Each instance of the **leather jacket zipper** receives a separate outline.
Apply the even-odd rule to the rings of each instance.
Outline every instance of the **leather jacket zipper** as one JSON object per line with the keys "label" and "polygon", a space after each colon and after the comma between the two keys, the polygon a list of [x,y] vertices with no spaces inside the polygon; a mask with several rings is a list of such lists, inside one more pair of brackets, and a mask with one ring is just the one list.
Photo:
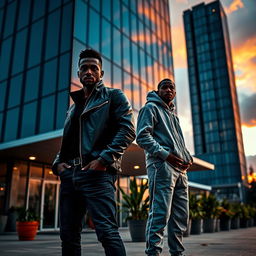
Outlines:
{"label": "leather jacket zipper", "polygon": [[82,134],[81,127],[82,129],[81,124],[81,119],[82,115],[83,115],[88,112],[92,110],[100,107],[108,103],[109,102],[108,100],[102,103],[87,110],[80,115],[79,122],[79,137],[80,135],[79,145],[80,157],[81,167],[83,167],[82,151],[81,146],[81,141],[82,139],[81,132]]}

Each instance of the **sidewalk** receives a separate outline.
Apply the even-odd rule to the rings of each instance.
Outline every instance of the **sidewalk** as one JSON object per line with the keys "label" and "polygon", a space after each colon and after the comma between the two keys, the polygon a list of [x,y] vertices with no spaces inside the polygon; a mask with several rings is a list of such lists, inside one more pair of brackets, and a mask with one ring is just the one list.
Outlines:
{"label": "sidewalk", "polygon": [[[186,249],[186,256],[256,256],[256,227],[227,231],[223,231],[209,234],[205,233],[184,238],[184,242]],[[5,235],[0,235],[0,256],[32,256],[53,255],[60,256],[61,254],[60,242],[58,234],[54,233],[44,233],[38,234],[35,241],[18,241],[15,233],[11,234]],[[94,232],[87,232],[82,234],[82,255],[95,256],[100,256],[104,254],[101,244],[97,242],[96,236]],[[145,255],[144,252],[145,243],[134,243],[130,241],[130,236],[127,229],[121,229],[120,232],[125,244],[127,256],[141,256]],[[162,254],[164,256],[169,256],[167,247],[166,238],[165,237],[165,247]]]}

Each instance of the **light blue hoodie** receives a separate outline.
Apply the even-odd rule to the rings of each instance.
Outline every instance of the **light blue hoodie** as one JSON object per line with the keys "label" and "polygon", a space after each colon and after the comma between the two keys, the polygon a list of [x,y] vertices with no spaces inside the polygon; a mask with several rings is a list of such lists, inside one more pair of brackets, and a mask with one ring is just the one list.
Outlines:
{"label": "light blue hoodie", "polygon": [[174,112],[174,103],[169,107],[158,95],[156,91],[148,92],[147,98],[147,102],[144,107],[140,110],[138,118],[137,131],[137,136],[136,140],[139,146],[145,150],[146,156],[146,160],[147,166],[153,163],[164,160],[168,157],[169,153],[173,153],[188,163],[193,159],[190,154],[186,148],[181,128],[180,127],[178,118]]}

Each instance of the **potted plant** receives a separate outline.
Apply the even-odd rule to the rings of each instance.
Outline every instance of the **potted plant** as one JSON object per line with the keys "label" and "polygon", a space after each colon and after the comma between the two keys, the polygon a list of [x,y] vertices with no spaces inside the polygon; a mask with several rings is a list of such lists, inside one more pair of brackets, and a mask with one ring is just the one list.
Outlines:
{"label": "potted plant", "polygon": [[216,223],[216,219],[219,214],[219,212],[220,208],[219,203],[215,196],[213,194],[209,194],[209,195],[204,194],[201,199],[201,204],[203,215],[203,231],[207,233],[213,233],[215,230]]}
{"label": "potted plant", "polygon": [[123,202],[122,206],[128,214],[127,220],[129,229],[131,236],[133,242],[141,242],[145,241],[145,233],[146,223],[148,215],[149,203],[149,196],[145,194],[148,189],[148,179],[142,179],[138,180],[134,177],[133,179],[130,179],[130,183],[129,188],[130,189],[129,194],[126,194],[123,189],[119,186],[123,198]]}
{"label": "potted plant", "polygon": [[34,240],[35,236],[36,236],[39,224],[39,218],[36,214],[34,210],[30,209],[21,208],[19,209],[18,210],[18,216],[16,224],[16,229],[18,233],[19,240]]}
{"label": "potted plant", "polygon": [[231,229],[238,229],[240,226],[240,219],[242,215],[241,214],[241,204],[239,202],[235,202],[231,204],[231,207],[233,214],[231,218]]}
{"label": "potted plant", "polygon": [[240,207],[241,211],[240,224],[240,228],[247,228],[248,226],[248,221],[250,217],[249,216],[249,211],[247,205],[246,205],[242,203],[241,203]]}
{"label": "potted plant", "polygon": [[189,199],[189,211],[191,222],[191,228],[190,233],[193,234],[201,234],[202,230],[202,220],[203,214],[201,202],[201,197],[200,195],[190,194]]}
{"label": "potted plant", "polygon": [[231,204],[225,199],[224,199],[221,204],[222,209],[219,217],[220,219],[220,229],[223,230],[230,230],[231,226],[231,218],[234,214],[231,209]]}

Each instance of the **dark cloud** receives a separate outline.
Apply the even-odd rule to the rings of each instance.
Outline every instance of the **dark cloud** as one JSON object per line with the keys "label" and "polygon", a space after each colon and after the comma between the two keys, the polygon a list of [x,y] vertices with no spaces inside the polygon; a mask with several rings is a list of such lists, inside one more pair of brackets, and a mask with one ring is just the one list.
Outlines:
{"label": "dark cloud", "polygon": [[[254,36],[256,36],[256,31],[255,27],[256,21],[256,5],[254,0],[243,0],[244,7],[239,9],[238,10],[231,13],[227,16],[229,26],[230,36],[232,39],[232,43],[235,45],[239,45],[246,41],[248,39]],[[222,1],[222,4],[226,7],[228,6],[226,2],[227,1]]]}
{"label": "dark cloud", "polygon": [[255,125],[256,119],[256,93],[249,96],[244,96],[240,103],[241,115],[242,123],[247,125],[251,126]]}

